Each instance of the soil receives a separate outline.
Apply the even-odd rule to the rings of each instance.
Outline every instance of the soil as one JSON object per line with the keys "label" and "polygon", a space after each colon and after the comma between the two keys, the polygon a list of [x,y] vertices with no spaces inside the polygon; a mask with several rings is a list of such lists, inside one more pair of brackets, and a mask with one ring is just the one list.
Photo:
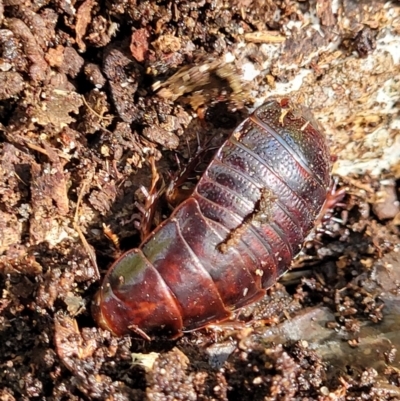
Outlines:
{"label": "soil", "polygon": [[[398,87],[399,59],[386,48],[390,38],[398,41],[400,29],[400,5],[396,2],[373,1],[211,0],[189,1],[119,0],[114,2],[49,0],[0,0],[0,333],[0,400],[298,400],[400,400],[400,358],[398,354],[400,321],[399,191],[400,157],[397,152],[400,91]],[[219,143],[256,106],[272,95],[289,95],[298,101],[309,105],[326,129],[333,156],[335,178],[344,195],[321,226],[317,228],[288,273],[268,293],[264,300],[239,311],[233,322],[183,335],[179,340],[146,341],[133,336],[119,338],[98,327],[91,314],[91,304],[103,276],[120,252],[140,245],[142,212],[151,183],[151,160],[155,160],[159,173],[166,184],[202,145],[211,139]],[[172,212],[162,199],[150,224],[156,225]]]}

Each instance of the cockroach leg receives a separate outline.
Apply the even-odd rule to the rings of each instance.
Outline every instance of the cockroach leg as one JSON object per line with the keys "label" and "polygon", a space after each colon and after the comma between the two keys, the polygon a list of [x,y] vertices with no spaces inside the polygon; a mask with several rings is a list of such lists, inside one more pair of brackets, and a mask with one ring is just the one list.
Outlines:
{"label": "cockroach leg", "polygon": [[167,201],[171,206],[175,207],[181,203],[190,196],[193,191],[194,186],[190,184],[190,176],[191,171],[187,168],[183,169],[175,178],[172,178],[166,190],[165,194]]}
{"label": "cockroach leg", "polygon": [[340,224],[345,224],[346,219],[334,217],[335,208],[340,207],[345,209],[346,205],[343,201],[347,193],[348,189],[347,187],[342,187],[338,188],[339,178],[337,176],[332,179],[331,184],[328,190],[326,199],[316,220],[315,226],[314,230],[310,233],[305,242],[304,247],[308,248],[316,244],[321,245],[321,237],[323,234],[332,237],[336,235],[326,227],[329,222],[336,222]]}
{"label": "cockroach leg", "polygon": [[323,205],[315,224],[316,224],[316,227],[319,227],[325,222],[332,220],[342,223],[342,221],[338,219],[333,217],[334,209],[337,207],[344,207],[347,205],[342,202],[347,193],[348,189],[347,187],[338,188],[339,177],[335,176],[333,179],[330,187],[328,191],[326,199]]}
{"label": "cockroach leg", "polygon": [[193,157],[192,157],[185,169],[184,169],[173,179],[172,179],[165,192],[165,194],[167,201],[171,206],[175,207],[191,196],[194,188],[206,167],[207,162],[212,156],[218,148],[210,146],[208,146],[201,148],[199,144],[197,154]]}
{"label": "cockroach leg", "polygon": [[122,253],[120,249],[120,245],[119,238],[112,230],[111,227],[103,223],[103,232],[106,237],[112,242],[117,252],[118,256]]}
{"label": "cockroach leg", "polygon": [[149,190],[144,187],[140,187],[140,189],[144,195],[146,199],[144,205],[142,205],[135,201],[135,206],[141,213],[139,221],[135,221],[135,226],[140,232],[142,242],[150,233],[152,229],[152,226],[157,207],[157,202],[164,190],[163,185],[161,182],[160,176],[157,170],[154,157],[150,155],[149,160],[151,168],[152,177],[151,184]]}
{"label": "cockroach leg", "polygon": [[129,330],[136,334],[137,335],[147,341],[150,341],[151,339],[146,333],[137,326],[135,325],[130,325],[132,326],[128,326]]}

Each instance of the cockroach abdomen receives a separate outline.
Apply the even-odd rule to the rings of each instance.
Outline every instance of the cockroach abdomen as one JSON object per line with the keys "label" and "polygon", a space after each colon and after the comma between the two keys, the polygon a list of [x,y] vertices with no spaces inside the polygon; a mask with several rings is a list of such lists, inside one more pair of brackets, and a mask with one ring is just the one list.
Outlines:
{"label": "cockroach abdomen", "polygon": [[330,183],[330,158],[325,136],[307,108],[294,106],[288,99],[267,101],[238,126],[215,154],[190,196],[177,206],[172,215],[153,231],[138,248],[125,253],[111,266],[97,295],[94,307],[96,318],[100,325],[118,335],[136,333],[147,339],[157,336],[177,337],[185,331],[195,330],[230,318],[233,310],[249,304],[261,298],[267,289],[287,270],[313,225],[325,201]]}

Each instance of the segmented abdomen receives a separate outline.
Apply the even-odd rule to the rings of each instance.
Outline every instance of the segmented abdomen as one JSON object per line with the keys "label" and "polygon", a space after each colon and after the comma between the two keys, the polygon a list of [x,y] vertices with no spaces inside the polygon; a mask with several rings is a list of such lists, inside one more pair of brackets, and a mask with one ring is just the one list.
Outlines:
{"label": "segmented abdomen", "polygon": [[194,190],[193,194],[176,208],[170,218],[165,221],[137,248],[127,252],[111,266],[97,297],[96,316],[101,325],[120,335],[133,331],[145,337],[156,335],[178,336],[184,331],[197,329],[229,318],[233,310],[249,304],[263,296],[266,289],[275,283],[276,279],[286,271],[311,228],[325,200],[329,184],[329,154],[324,135],[307,110],[295,108],[286,101],[271,100],[260,107],[242,123],[216,153]]}

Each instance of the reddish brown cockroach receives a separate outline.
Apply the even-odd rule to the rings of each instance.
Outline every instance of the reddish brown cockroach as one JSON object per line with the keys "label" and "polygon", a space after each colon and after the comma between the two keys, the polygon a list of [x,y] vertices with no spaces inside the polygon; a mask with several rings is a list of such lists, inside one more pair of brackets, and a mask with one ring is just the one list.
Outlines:
{"label": "reddish brown cockroach", "polygon": [[240,124],[217,151],[191,194],[174,211],[170,217],[161,224],[136,248],[124,253],[110,268],[96,297],[94,313],[100,325],[118,335],[134,332],[147,339],[157,336],[177,337],[185,331],[191,331],[229,319],[233,311],[260,299],[265,293],[288,268],[314,224],[326,198],[330,182],[330,159],[326,140],[320,128],[307,109],[293,106],[288,99],[267,101]]}

